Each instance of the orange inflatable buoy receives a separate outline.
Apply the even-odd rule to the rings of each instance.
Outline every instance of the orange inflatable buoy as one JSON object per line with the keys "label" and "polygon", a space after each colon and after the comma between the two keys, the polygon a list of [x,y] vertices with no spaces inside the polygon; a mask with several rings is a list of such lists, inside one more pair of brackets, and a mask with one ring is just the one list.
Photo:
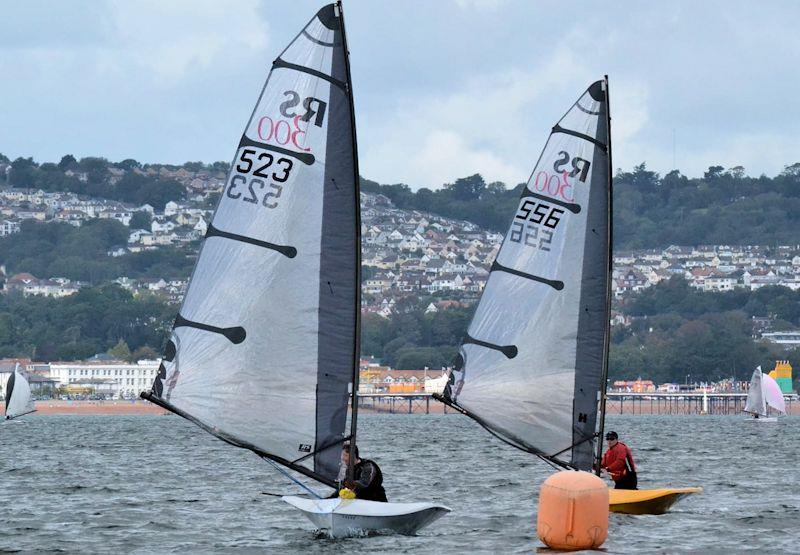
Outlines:
{"label": "orange inflatable buoy", "polygon": [[537,533],[540,540],[552,549],[565,550],[575,550],[597,548],[601,546],[607,538],[609,513],[609,491],[603,480],[591,473],[580,471],[561,471],[547,478],[540,488]]}

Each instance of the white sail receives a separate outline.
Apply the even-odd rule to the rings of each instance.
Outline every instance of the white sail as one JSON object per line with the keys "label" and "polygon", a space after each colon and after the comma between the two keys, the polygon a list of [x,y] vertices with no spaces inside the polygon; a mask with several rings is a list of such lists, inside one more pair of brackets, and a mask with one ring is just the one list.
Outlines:
{"label": "white sail", "polygon": [[744,411],[755,415],[766,416],[767,412],[766,403],[764,392],[763,380],[764,376],[759,365],[754,371],[750,382],[746,404]]}
{"label": "white sail", "polygon": [[606,80],[592,84],[555,125],[520,200],[461,349],[444,401],[460,408],[503,439],[522,448],[586,471],[592,467],[599,395],[604,380],[606,335],[609,321],[610,199],[608,106]]}
{"label": "white sail", "polygon": [[18,363],[17,363],[6,384],[5,405],[5,418],[10,419],[36,411],[35,410],[29,383],[24,375],[21,371]]}
{"label": "white sail", "polygon": [[764,395],[764,400],[767,406],[782,414],[786,413],[785,401],[783,393],[776,381],[768,374],[762,374],[762,383]]}
{"label": "white sail", "polygon": [[323,7],[276,59],[239,144],[224,192],[213,217],[151,393],[142,395],[194,421],[213,434],[332,485],[338,475],[350,388],[356,366],[359,299],[359,200],[350,78],[340,12],[335,4]]}

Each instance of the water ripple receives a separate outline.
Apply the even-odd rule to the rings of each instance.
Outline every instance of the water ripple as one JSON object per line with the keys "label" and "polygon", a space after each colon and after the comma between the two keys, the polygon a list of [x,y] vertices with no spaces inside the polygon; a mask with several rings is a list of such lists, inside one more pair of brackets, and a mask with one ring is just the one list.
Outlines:
{"label": "water ripple", "polygon": [[[398,501],[431,500],[451,506],[455,511],[415,537],[381,536],[332,540],[315,532],[310,522],[276,498],[260,495],[262,491],[294,493],[298,490],[251,453],[227,446],[180,418],[147,417],[31,416],[20,426],[0,426],[0,505],[0,551],[167,553],[233,553],[256,552],[305,553],[373,552],[422,553],[527,553],[542,547],[535,534],[536,500],[541,482],[551,474],[548,467],[534,458],[500,444],[471,421],[457,415],[363,415],[359,432],[361,452],[381,463],[390,499]],[[754,426],[735,416],[614,416],[607,423],[632,447],[640,465],[640,487],[703,485],[707,491],[682,501],[672,512],[661,516],[611,515],[607,553],[720,553],[744,550],[796,553],[800,542],[800,474],[795,466],[800,449],[799,418],[787,418],[775,425]]]}

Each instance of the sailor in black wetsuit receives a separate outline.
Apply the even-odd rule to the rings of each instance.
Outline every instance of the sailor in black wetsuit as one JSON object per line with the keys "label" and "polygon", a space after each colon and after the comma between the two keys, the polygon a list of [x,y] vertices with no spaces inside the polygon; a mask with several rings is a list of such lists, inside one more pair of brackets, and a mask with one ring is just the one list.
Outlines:
{"label": "sailor in black wetsuit", "polygon": [[[357,499],[383,502],[387,502],[385,491],[382,485],[383,479],[381,470],[376,463],[370,460],[359,459],[358,446],[353,446],[355,461],[353,481],[347,479],[343,480],[343,485],[348,488],[354,491]],[[348,468],[349,460],[350,448],[349,444],[344,444],[342,454],[342,461],[344,468]]]}

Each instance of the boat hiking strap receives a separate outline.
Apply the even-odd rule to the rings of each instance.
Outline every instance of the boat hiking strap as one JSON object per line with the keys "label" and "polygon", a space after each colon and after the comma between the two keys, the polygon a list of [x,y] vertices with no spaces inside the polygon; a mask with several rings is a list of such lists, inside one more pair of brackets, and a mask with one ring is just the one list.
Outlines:
{"label": "boat hiking strap", "polygon": [[495,431],[481,418],[473,414],[457,404],[436,393],[432,393],[432,397],[437,400],[467,416],[475,421],[496,438],[505,443],[522,451],[535,455],[556,469],[575,470],[575,468],[568,463],[551,458],[556,455],[549,456],[531,447],[526,446],[522,443]]}
{"label": "boat hiking strap", "polygon": [[262,458],[270,464],[270,465],[303,489],[318,499],[322,499],[323,497],[294,477],[286,470],[281,466],[269,458],[262,455]]}

